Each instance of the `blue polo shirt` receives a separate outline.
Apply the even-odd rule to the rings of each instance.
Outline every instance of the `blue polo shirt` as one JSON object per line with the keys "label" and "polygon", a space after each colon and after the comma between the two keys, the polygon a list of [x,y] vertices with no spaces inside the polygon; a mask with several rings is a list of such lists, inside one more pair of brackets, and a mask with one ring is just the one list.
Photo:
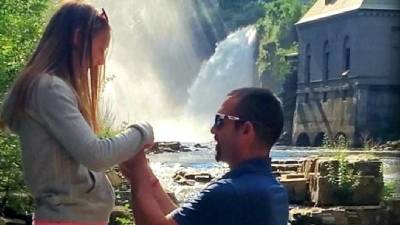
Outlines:
{"label": "blue polo shirt", "polygon": [[271,172],[271,164],[269,159],[260,158],[247,161],[241,164],[236,168],[224,175],[222,178],[211,184],[200,193],[198,197],[172,212],[173,219],[180,225],[287,225],[288,217],[288,199],[286,191],[283,186],[279,184]]}

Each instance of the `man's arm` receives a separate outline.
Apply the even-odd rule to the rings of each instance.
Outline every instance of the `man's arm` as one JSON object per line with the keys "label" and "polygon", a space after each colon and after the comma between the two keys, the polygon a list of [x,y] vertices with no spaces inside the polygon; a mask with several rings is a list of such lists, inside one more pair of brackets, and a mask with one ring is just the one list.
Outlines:
{"label": "man's arm", "polygon": [[143,151],[138,154],[138,155],[122,164],[121,169],[125,176],[127,177],[131,184],[133,206],[133,210],[136,224],[141,225],[176,225],[175,221],[167,215],[177,207],[163,189],[148,165]]}

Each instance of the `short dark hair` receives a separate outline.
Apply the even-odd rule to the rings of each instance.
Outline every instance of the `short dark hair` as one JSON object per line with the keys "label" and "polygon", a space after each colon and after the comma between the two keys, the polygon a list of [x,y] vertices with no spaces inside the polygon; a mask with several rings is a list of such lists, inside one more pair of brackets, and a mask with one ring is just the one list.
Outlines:
{"label": "short dark hair", "polygon": [[270,147],[277,141],[281,134],[283,127],[283,113],[280,100],[268,89],[251,87],[232,90],[228,95],[238,97],[239,99],[235,109],[237,116],[247,121],[252,122],[257,136],[262,143],[266,144]]}

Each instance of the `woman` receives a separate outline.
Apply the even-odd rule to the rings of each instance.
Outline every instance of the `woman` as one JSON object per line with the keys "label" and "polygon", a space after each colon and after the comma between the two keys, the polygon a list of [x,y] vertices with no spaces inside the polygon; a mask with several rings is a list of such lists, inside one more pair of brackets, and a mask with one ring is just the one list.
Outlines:
{"label": "woman", "polygon": [[51,19],[32,57],[18,78],[4,104],[1,116],[2,123],[19,135],[21,141],[24,179],[35,200],[36,205],[34,223],[39,225],[54,224],[107,224],[110,213],[114,204],[114,192],[103,171],[132,157],[145,147],[153,143],[153,129],[148,123],[135,124],[114,138],[100,139],[95,135],[101,130],[98,116],[99,94],[102,81],[102,67],[105,61],[105,53],[110,41],[110,28],[105,11],[99,12],[89,5],[80,1],[72,1],[62,5]]}

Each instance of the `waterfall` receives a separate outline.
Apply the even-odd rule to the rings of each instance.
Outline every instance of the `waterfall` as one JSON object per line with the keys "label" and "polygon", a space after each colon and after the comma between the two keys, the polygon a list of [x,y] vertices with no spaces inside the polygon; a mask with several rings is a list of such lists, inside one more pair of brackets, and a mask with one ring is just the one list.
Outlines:
{"label": "waterfall", "polygon": [[[200,142],[212,140],[212,136],[209,131],[213,118],[218,106],[230,89],[253,84],[254,67],[255,29],[251,27],[243,28],[233,33],[217,45],[214,54],[206,62],[197,49],[207,45],[206,39],[200,35],[193,6],[190,1],[182,0],[158,0],[116,1],[96,0],[94,5],[104,7],[109,16],[112,29],[112,40],[106,67],[106,78],[107,82],[103,94],[103,112],[109,125],[116,127],[122,124],[131,124],[137,121],[146,120],[153,125],[157,142],[169,140]],[[203,92],[207,94],[205,99]]]}
{"label": "waterfall", "polygon": [[212,117],[223,100],[230,91],[237,88],[255,85],[255,67],[254,62],[256,30],[253,26],[240,29],[229,35],[225,40],[218,44],[214,55],[202,66],[198,75],[192,86],[188,89],[189,95],[186,111],[191,114],[195,114],[203,119]]}

